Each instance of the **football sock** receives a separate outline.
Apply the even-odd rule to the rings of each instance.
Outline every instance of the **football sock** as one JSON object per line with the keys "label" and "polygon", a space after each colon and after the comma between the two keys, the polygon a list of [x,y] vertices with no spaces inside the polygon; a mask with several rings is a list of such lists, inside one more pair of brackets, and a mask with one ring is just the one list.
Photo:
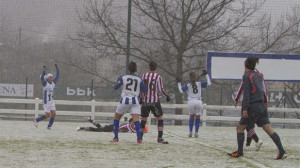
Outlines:
{"label": "football sock", "polygon": [[101,127],[100,123],[94,120],[93,122],[92,120],[92,124],[99,128]]}
{"label": "football sock", "polygon": [[54,117],[50,117],[50,118],[49,122],[48,127],[51,127],[53,125],[55,118]]}
{"label": "football sock", "polygon": [[256,135],[258,134],[254,134],[254,136],[253,134],[251,138],[254,139],[255,142],[257,143],[259,140],[258,136]]}
{"label": "football sock", "polygon": [[197,134],[200,126],[200,118],[197,118],[195,121],[195,131]]}
{"label": "football sock", "polygon": [[143,137],[143,135],[145,131],[145,126],[147,121],[141,120],[141,140]]}
{"label": "football sock", "polygon": [[189,130],[191,134],[193,131],[194,119],[195,118],[190,118],[189,121]]}
{"label": "football sock", "polygon": [[37,122],[41,121],[47,118],[45,117],[47,116],[43,115],[37,118],[36,119]]}
{"label": "football sock", "polygon": [[280,138],[276,132],[270,136],[276,145],[278,147],[279,151],[280,154],[284,154],[285,152],[282,145]]}
{"label": "football sock", "polygon": [[114,139],[118,139],[118,134],[119,124],[119,120],[114,120],[114,137],[115,135]]}
{"label": "football sock", "polygon": [[242,155],[243,153],[243,145],[245,136],[244,133],[237,133],[237,137],[238,149],[238,153]]}
{"label": "football sock", "polygon": [[140,121],[135,121],[134,123],[135,125],[137,137],[137,140],[141,140],[141,128],[140,130],[141,126]]}
{"label": "football sock", "polygon": [[246,146],[250,146],[252,139],[251,137],[247,137],[247,141],[246,139],[247,143],[246,141]]}
{"label": "football sock", "polygon": [[163,125],[163,120],[158,120],[158,138],[162,138],[164,126]]}

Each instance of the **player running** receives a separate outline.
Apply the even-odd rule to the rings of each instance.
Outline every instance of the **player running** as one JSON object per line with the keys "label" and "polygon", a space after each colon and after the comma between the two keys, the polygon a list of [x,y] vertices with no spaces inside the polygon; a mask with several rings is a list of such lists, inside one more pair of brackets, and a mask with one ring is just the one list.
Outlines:
{"label": "player running", "polygon": [[243,91],[244,97],[243,95],[242,112],[242,116],[238,125],[236,129],[237,130],[237,134],[238,150],[234,152],[228,154],[229,156],[234,157],[238,157],[243,156],[243,145],[245,136],[244,131],[248,125],[253,125],[256,123],[258,127],[262,127],[267,134],[269,135],[276,145],[279,151],[279,153],[275,159],[285,159],[287,156],[283,147],[279,136],[273,129],[270,123],[268,115],[267,108],[264,102],[264,95],[263,76],[254,70],[256,65],[256,61],[255,57],[251,56],[246,59],[245,64],[245,73],[243,76]]}
{"label": "player running", "polygon": [[113,142],[118,142],[119,140],[118,134],[119,130],[119,122],[122,116],[126,113],[130,111],[130,113],[132,116],[134,124],[136,129],[137,139],[137,143],[142,143],[142,139],[141,137],[139,116],[141,113],[141,107],[139,103],[139,99],[138,96],[140,95],[140,91],[145,92],[146,92],[146,88],[141,78],[134,74],[137,70],[137,66],[135,62],[130,62],[128,69],[129,73],[123,76],[119,77],[119,78],[114,88],[116,90],[122,86],[122,91],[121,98],[116,110],[114,118],[114,136],[113,140],[110,141]]}
{"label": "player running", "polygon": [[142,75],[142,79],[146,85],[147,91],[144,95],[143,93],[141,99],[142,104],[141,113],[142,118],[141,123],[141,136],[143,139],[143,135],[145,128],[146,123],[149,116],[150,111],[152,111],[153,115],[157,118],[158,123],[157,127],[158,131],[158,135],[157,142],[160,143],[164,144],[168,144],[169,143],[162,138],[163,134],[164,125],[163,122],[163,113],[160,102],[158,91],[163,94],[166,98],[166,101],[169,102],[170,98],[163,88],[163,84],[161,76],[155,72],[157,68],[157,63],[153,61],[149,63],[149,67],[150,71]]}
{"label": "player running", "polygon": [[[263,143],[263,141],[259,140],[259,139],[254,129],[254,125],[248,125],[246,128],[247,132],[247,136],[246,145],[244,149],[248,151],[252,140],[253,138],[256,143],[255,146],[256,147],[256,151],[258,151]],[[237,107],[237,104],[240,97],[242,93],[243,89],[243,82],[241,82],[240,86],[237,93],[236,98],[235,96],[234,106]],[[267,108],[268,106],[267,97],[266,95],[267,91],[264,79],[263,82],[264,98],[264,102],[266,105]],[[255,58],[257,65],[259,62],[259,57],[256,56]],[[253,70],[263,76],[263,74],[261,73],[256,69]]]}
{"label": "player running", "polygon": [[185,83],[184,87],[182,87],[181,83],[181,79],[179,78],[176,79],[178,83],[178,88],[181,94],[182,93],[187,91],[188,97],[188,108],[190,117],[189,120],[189,132],[188,137],[192,137],[193,131],[194,121],[195,119],[195,132],[194,137],[197,138],[199,137],[198,131],[200,126],[200,118],[202,114],[203,104],[202,106],[201,88],[206,88],[206,87],[211,85],[211,82],[209,76],[206,71],[207,70],[203,70],[203,72],[201,76],[206,76],[206,78],[207,82],[196,81],[196,76],[195,72],[189,72],[190,81]]}
{"label": "player running", "polygon": [[38,126],[37,124],[38,122],[50,117],[49,123],[47,127],[47,129],[49,129],[50,130],[54,122],[56,115],[56,108],[53,100],[54,96],[53,97],[54,93],[55,86],[59,78],[59,70],[57,64],[55,64],[56,71],[56,75],[55,79],[51,73],[48,73],[46,76],[46,66],[43,66],[43,70],[42,74],[40,78],[42,82],[43,88],[43,108],[45,112],[46,115],[43,115],[39,117],[34,120],[34,124],[37,128]]}
{"label": "player running", "polygon": [[[106,124],[103,128],[100,124],[100,123],[94,120],[93,120],[89,117],[84,117],[85,120],[93,124],[97,128],[93,127],[77,127],[76,131],[80,131],[84,130],[85,131],[102,132],[113,132],[114,125],[113,124],[107,125]],[[119,132],[127,132],[136,133],[136,131],[134,123],[132,117],[131,119],[130,117],[129,122],[124,123],[119,126]]]}

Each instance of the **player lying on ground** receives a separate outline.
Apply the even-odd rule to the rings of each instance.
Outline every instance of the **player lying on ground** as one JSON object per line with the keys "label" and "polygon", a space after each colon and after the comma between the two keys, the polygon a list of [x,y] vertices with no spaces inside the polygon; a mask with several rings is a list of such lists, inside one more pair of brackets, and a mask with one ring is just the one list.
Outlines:
{"label": "player lying on ground", "polygon": [[195,121],[195,132],[194,136],[196,139],[199,135],[198,132],[200,125],[200,118],[202,114],[203,104],[202,106],[201,88],[206,88],[206,87],[211,85],[211,82],[209,76],[206,71],[207,70],[203,70],[203,72],[201,76],[206,76],[206,78],[207,82],[196,81],[196,76],[195,72],[190,72],[189,77],[190,77],[189,81],[185,83],[184,87],[181,86],[181,79],[179,78],[176,79],[178,83],[178,88],[181,94],[182,93],[186,91],[187,91],[188,97],[188,108],[190,117],[189,120],[189,132],[188,137],[192,137],[193,131],[194,119]]}
{"label": "player lying on ground", "polygon": [[[96,121],[91,119],[90,117],[84,117],[84,121],[85,120],[93,124],[97,128],[93,127],[77,127],[76,131],[80,131],[84,130],[85,131],[102,132],[113,132],[113,124],[102,126],[101,126],[99,122]],[[127,132],[136,133],[136,131],[134,123],[132,117],[131,119],[130,117],[129,122],[124,123],[119,126],[119,132]],[[148,132],[148,127],[146,127],[147,129]]]}

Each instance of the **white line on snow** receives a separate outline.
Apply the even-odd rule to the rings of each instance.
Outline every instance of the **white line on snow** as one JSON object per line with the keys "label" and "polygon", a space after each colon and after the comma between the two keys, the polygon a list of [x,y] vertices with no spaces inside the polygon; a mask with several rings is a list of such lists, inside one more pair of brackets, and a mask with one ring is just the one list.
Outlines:
{"label": "white line on snow", "polygon": [[[164,131],[164,134],[168,134],[167,135],[176,137],[184,140],[187,141],[199,144],[203,146],[224,152],[228,153],[226,152],[229,152],[224,149],[212,146],[208,144],[203,143],[199,141],[195,141],[191,140],[179,135],[173,133],[167,132]],[[266,168],[266,166],[262,164],[255,160],[246,158],[245,156],[241,157],[240,158],[240,159],[254,166],[261,168]]]}

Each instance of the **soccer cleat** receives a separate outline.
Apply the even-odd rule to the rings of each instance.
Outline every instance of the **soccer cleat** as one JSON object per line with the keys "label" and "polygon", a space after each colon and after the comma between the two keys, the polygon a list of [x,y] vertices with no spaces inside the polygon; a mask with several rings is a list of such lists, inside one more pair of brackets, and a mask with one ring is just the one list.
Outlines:
{"label": "soccer cleat", "polygon": [[196,132],[194,135],[195,138],[198,138],[199,136],[198,132],[197,134]]}
{"label": "soccer cleat", "polygon": [[192,133],[189,133],[188,136],[189,137],[191,138],[192,137]]}
{"label": "soccer cleat", "polygon": [[166,142],[163,138],[158,138],[157,141],[158,143],[165,144],[169,144],[167,140]]}
{"label": "soccer cleat", "polygon": [[38,127],[38,123],[35,119],[34,121],[34,126],[37,127]]}
{"label": "soccer cleat", "polygon": [[250,150],[250,146],[246,145],[244,148],[244,150],[248,150],[246,151]]}
{"label": "soccer cleat", "polygon": [[287,154],[285,153],[281,154],[278,154],[276,158],[274,159],[277,160],[286,159],[287,158]]}
{"label": "soccer cleat", "polygon": [[236,152],[228,153],[227,153],[229,156],[234,157],[239,157],[243,156],[243,154],[239,154],[238,151],[234,151]]}
{"label": "soccer cleat", "polygon": [[115,139],[110,140],[110,142],[119,142],[119,139],[117,138],[113,138]]}
{"label": "soccer cleat", "polygon": [[137,140],[138,145],[139,144],[143,143],[142,142],[141,138],[140,140]]}
{"label": "soccer cleat", "polygon": [[256,150],[257,151],[259,151],[260,148],[263,143],[264,142],[260,140],[255,144]]}
{"label": "soccer cleat", "polygon": [[51,127],[47,127],[48,131],[49,130],[53,129]]}
{"label": "soccer cleat", "polygon": [[79,126],[76,128],[76,131],[80,131],[81,130]]}

